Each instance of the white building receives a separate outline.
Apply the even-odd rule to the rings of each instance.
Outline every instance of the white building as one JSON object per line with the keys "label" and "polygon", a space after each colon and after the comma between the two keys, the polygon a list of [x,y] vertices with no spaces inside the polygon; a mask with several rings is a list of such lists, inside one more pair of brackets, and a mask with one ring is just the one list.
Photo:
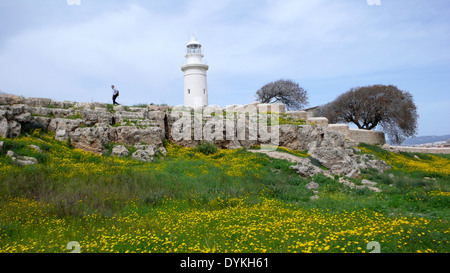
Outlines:
{"label": "white building", "polygon": [[207,79],[206,72],[209,67],[204,63],[202,59],[204,56],[202,53],[201,45],[194,36],[187,45],[186,58],[186,63],[180,68],[184,73],[184,105],[188,107],[202,107],[208,105],[208,98]]}

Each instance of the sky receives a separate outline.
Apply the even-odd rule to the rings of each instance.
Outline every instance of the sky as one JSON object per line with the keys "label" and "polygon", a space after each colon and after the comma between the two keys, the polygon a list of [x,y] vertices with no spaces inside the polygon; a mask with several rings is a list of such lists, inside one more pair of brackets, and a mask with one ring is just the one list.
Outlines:
{"label": "sky", "polygon": [[450,1],[444,0],[182,0],[0,0],[0,91],[27,97],[43,97],[63,101],[111,103],[112,91],[110,86],[114,84],[120,91],[118,102],[127,105],[146,103],[183,105],[183,74],[181,67],[185,61],[185,50],[191,36],[195,35],[202,46],[208,68],[209,104],[224,106],[235,104],[242,105],[256,101],[255,92],[267,83],[281,79],[291,79],[307,90],[310,107],[327,103],[354,87],[376,84],[391,84],[411,93],[418,108],[418,136],[450,134]]}

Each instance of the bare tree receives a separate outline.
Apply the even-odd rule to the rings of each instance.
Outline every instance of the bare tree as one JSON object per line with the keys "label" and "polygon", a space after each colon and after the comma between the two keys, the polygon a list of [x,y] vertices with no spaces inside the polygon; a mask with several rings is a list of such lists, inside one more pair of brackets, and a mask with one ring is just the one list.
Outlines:
{"label": "bare tree", "polygon": [[341,95],[335,100],[318,108],[315,115],[326,116],[331,123],[343,122],[348,123],[354,123],[360,129],[372,130],[379,125],[392,142],[397,144],[403,142],[406,137],[414,136],[417,132],[417,118],[418,120],[417,108],[413,101],[412,95],[408,92],[400,90],[395,86],[391,85],[374,85],[370,86],[353,88]]}
{"label": "bare tree", "polygon": [[285,104],[286,108],[290,110],[298,110],[307,105],[308,104],[307,91],[291,80],[286,80],[282,79],[274,82],[269,83],[265,85],[260,89],[256,93],[257,101],[264,103],[281,103]]}

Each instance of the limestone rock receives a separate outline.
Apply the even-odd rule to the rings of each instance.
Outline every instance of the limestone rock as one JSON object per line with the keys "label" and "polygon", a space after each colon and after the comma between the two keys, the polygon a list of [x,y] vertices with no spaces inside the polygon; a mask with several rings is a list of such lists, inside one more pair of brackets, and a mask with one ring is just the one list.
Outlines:
{"label": "limestone rock", "polygon": [[23,123],[30,122],[32,120],[32,116],[31,113],[27,112],[23,113],[22,113],[18,115],[14,116],[14,119],[18,122]]}
{"label": "limestone rock", "polygon": [[311,123],[315,123],[313,124],[317,125],[324,127],[327,127],[328,125],[328,119],[324,117],[309,117],[311,118],[307,118],[307,122]]}
{"label": "limestone rock", "polygon": [[114,125],[113,118],[114,116],[105,109],[97,109],[93,110],[87,109],[79,112],[82,118],[85,125],[87,126],[93,126],[97,123],[105,123],[109,125]]}
{"label": "limestone rock", "polygon": [[377,183],[375,182],[369,181],[371,180],[364,179],[361,181],[362,185],[370,186],[374,187],[372,186],[377,186]]}
{"label": "limestone rock", "polygon": [[358,143],[364,142],[365,143],[373,145],[378,144],[382,144],[386,143],[385,139],[385,135],[384,132],[378,131],[369,130],[361,129],[349,129],[349,133],[348,136],[349,138],[354,140]]}
{"label": "limestone rock", "polygon": [[148,151],[142,150],[138,150],[132,154],[132,158],[145,162],[149,162],[153,161],[153,158]]}
{"label": "limestone rock", "polygon": [[13,138],[19,137],[21,133],[21,128],[22,128],[20,123],[14,120],[10,120],[9,122],[8,120],[8,126],[9,130],[8,133],[8,137]]}
{"label": "limestone rock", "polygon": [[356,156],[356,160],[358,163],[358,167],[361,169],[369,169],[371,168],[379,170],[382,173],[387,170],[391,169],[391,166],[384,161],[377,158],[373,155],[369,154],[362,154]]}
{"label": "limestone rock", "polygon": [[34,116],[33,116],[31,121],[30,122],[33,126],[33,127],[37,128],[41,128],[42,130],[47,131],[48,130],[48,126],[51,120],[52,119],[48,117]]}
{"label": "limestone rock", "polygon": [[158,150],[160,154],[164,157],[167,155],[167,150],[163,147],[159,147]]}
{"label": "limestone rock", "polygon": [[311,201],[314,201],[319,199],[319,196],[317,195],[312,195],[310,198]]}
{"label": "limestone rock", "polygon": [[358,165],[353,157],[353,151],[346,142],[342,134],[322,128],[319,136],[316,141],[313,141],[308,144],[308,153],[315,158],[325,167],[329,169],[332,173],[340,175],[341,174],[351,178],[360,178],[360,172]]}
{"label": "limestone rock", "polygon": [[115,142],[123,143],[129,145],[134,145],[140,143],[152,144],[158,146],[162,145],[162,142],[164,138],[164,133],[162,129],[158,127],[138,128],[131,126],[122,126],[118,127],[111,128],[111,132],[118,137],[115,140]]}
{"label": "limestone rock", "polygon": [[38,163],[37,159],[32,157],[23,156],[18,158],[15,161],[18,165],[22,166],[29,165],[34,165]]}
{"label": "limestone rock", "polygon": [[129,155],[129,151],[128,150],[125,146],[121,145],[118,145],[113,148],[111,153],[113,156],[124,157],[128,156]]}
{"label": "limestone rock", "polygon": [[[280,146],[295,150],[307,150],[310,155],[315,158],[325,167],[329,169],[332,173],[340,175],[341,174],[351,178],[360,178],[360,172],[359,167],[354,157],[354,152],[352,148],[353,143],[346,140],[344,135],[338,132],[333,131],[321,126],[304,126],[284,125],[280,127]],[[303,165],[302,168],[301,173],[308,173],[309,171]]]}
{"label": "limestone rock", "polygon": [[49,106],[47,105],[51,105],[52,100],[47,98],[28,98],[27,97],[26,102],[29,106],[43,108]]}
{"label": "limestone rock", "polygon": [[55,139],[59,141],[67,141],[68,139],[68,134],[67,130],[63,129],[58,129],[60,130],[57,130],[55,135]]}
{"label": "limestone rock", "polygon": [[15,153],[14,152],[9,150],[9,152],[8,150],[6,155],[10,157],[11,158],[16,157]]}
{"label": "limestone rock", "polygon": [[322,172],[322,170],[318,167],[312,164],[310,160],[306,158],[299,158],[298,164],[290,167],[290,168],[294,169],[298,174],[304,177],[314,176],[314,175]]}
{"label": "limestone rock", "polygon": [[311,181],[313,182],[308,183],[306,186],[306,188],[310,190],[314,190],[319,188],[319,184],[315,182]]}
{"label": "limestone rock", "polygon": [[0,136],[4,138],[7,138],[9,135],[9,127],[8,120],[6,118],[2,118],[0,121]]}
{"label": "limestone rock", "polygon": [[33,145],[28,145],[29,147],[35,150],[40,153],[42,152],[42,151],[39,146]]}
{"label": "limestone rock", "polygon": [[13,113],[12,115],[11,107],[8,105],[0,105],[0,119],[5,118],[8,120],[13,118]]}
{"label": "limestone rock", "polygon": [[[167,151],[162,146],[164,138],[184,147],[193,147],[201,142],[201,138],[212,134],[212,130],[222,133],[223,139],[216,139],[213,143],[222,148],[230,148],[249,147],[256,144],[264,144],[268,142],[267,136],[254,127],[249,126],[250,116],[240,115],[244,120],[238,120],[238,114],[227,115],[227,120],[233,119],[232,132],[227,132],[229,124],[223,123],[223,128],[217,127],[222,123],[211,123],[216,117],[209,114],[203,115],[203,120],[194,119],[190,108],[162,107],[158,106],[134,107],[116,106],[113,111],[107,108],[105,104],[97,103],[58,102],[42,98],[25,98],[17,96],[0,94],[0,136],[5,137],[18,137],[25,125],[31,128],[42,128],[56,133],[56,139],[63,141],[70,140],[74,147],[100,154],[105,150],[104,145],[111,143],[120,143],[124,145],[153,145],[141,148],[150,158],[158,153],[165,155]],[[356,144],[345,139],[345,135],[336,130],[331,130],[326,127],[327,121],[323,118],[318,118],[315,123],[323,126],[299,125],[288,125],[284,124],[279,126],[279,145],[293,150],[306,151],[334,174],[342,174],[348,177],[356,178],[360,175],[359,168],[366,168],[375,167],[381,169],[388,168],[387,164],[371,159],[359,158],[351,148]],[[319,168],[313,165],[308,161],[304,161],[295,166],[297,171],[307,176],[320,172]],[[245,106],[266,111],[268,107],[274,108],[278,105],[263,105],[257,103]],[[287,113],[298,118],[308,118],[307,112],[296,111]],[[200,126],[203,131],[199,139],[194,130]],[[214,107],[213,112],[220,115],[223,109]],[[236,137],[234,140],[226,137],[231,135]],[[180,118],[190,121],[180,122]],[[282,105],[279,111],[284,112]],[[135,155],[144,157],[142,153]],[[176,139],[178,135],[183,137]]]}
{"label": "limestone rock", "polygon": [[82,149],[86,151],[90,151],[101,155],[104,150],[104,144],[112,142],[112,138],[111,133],[108,128],[100,127],[91,127],[89,128],[78,128],[73,132],[69,136],[71,140],[71,144],[76,148]]}
{"label": "limestone rock", "polygon": [[333,147],[319,147],[310,150],[309,152],[314,158],[318,159],[321,164],[325,167],[329,169],[332,173],[340,175],[341,174],[346,176],[350,178],[360,178],[360,173],[358,165],[354,159],[350,156],[346,150],[342,148]]}
{"label": "limestone rock", "polygon": [[307,112],[305,111],[287,111],[286,114],[289,115],[294,118],[298,120],[306,120],[307,118]]}
{"label": "limestone rock", "polygon": [[24,104],[15,104],[11,106],[11,110],[13,115],[19,115],[24,113],[26,108],[28,108],[28,106]]}
{"label": "limestone rock", "polygon": [[154,156],[156,153],[157,149],[155,145],[134,145],[134,146],[136,149],[145,151],[149,156]]}
{"label": "limestone rock", "polygon": [[65,130],[69,133],[80,127],[81,127],[82,121],[83,120],[76,119],[72,119],[56,118],[52,118],[48,126],[48,130],[56,132],[56,131],[61,130]]}
{"label": "limestone rock", "polygon": [[352,182],[342,177],[339,178],[339,183],[341,183],[351,188],[352,189],[360,189],[367,188],[370,190],[377,192],[381,192],[381,189],[375,187],[377,184],[368,180],[363,179],[362,185],[356,185]]}
{"label": "limestone rock", "polygon": [[0,97],[0,105],[8,105],[19,104],[24,103],[25,98],[20,96],[13,95],[7,94],[2,94]]}
{"label": "limestone rock", "polygon": [[38,162],[36,158],[24,156],[18,156],[12,151],[8,151],[7,154],[12,160],[15,163],[20,166],[33,165],[37,163]]}

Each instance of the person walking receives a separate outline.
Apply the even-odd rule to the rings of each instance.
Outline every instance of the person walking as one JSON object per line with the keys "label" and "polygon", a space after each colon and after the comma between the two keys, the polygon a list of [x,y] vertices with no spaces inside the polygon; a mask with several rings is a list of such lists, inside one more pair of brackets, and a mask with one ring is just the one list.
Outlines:
{"label": "person walking", "polygon": [[113,105],[118,105],[120,104],[116,102],[116,100],[119,95],[119,91],[116,89],[114,85],[111,86],[111,87],[113,91],[113,95],[112,99],[113,101]]}

